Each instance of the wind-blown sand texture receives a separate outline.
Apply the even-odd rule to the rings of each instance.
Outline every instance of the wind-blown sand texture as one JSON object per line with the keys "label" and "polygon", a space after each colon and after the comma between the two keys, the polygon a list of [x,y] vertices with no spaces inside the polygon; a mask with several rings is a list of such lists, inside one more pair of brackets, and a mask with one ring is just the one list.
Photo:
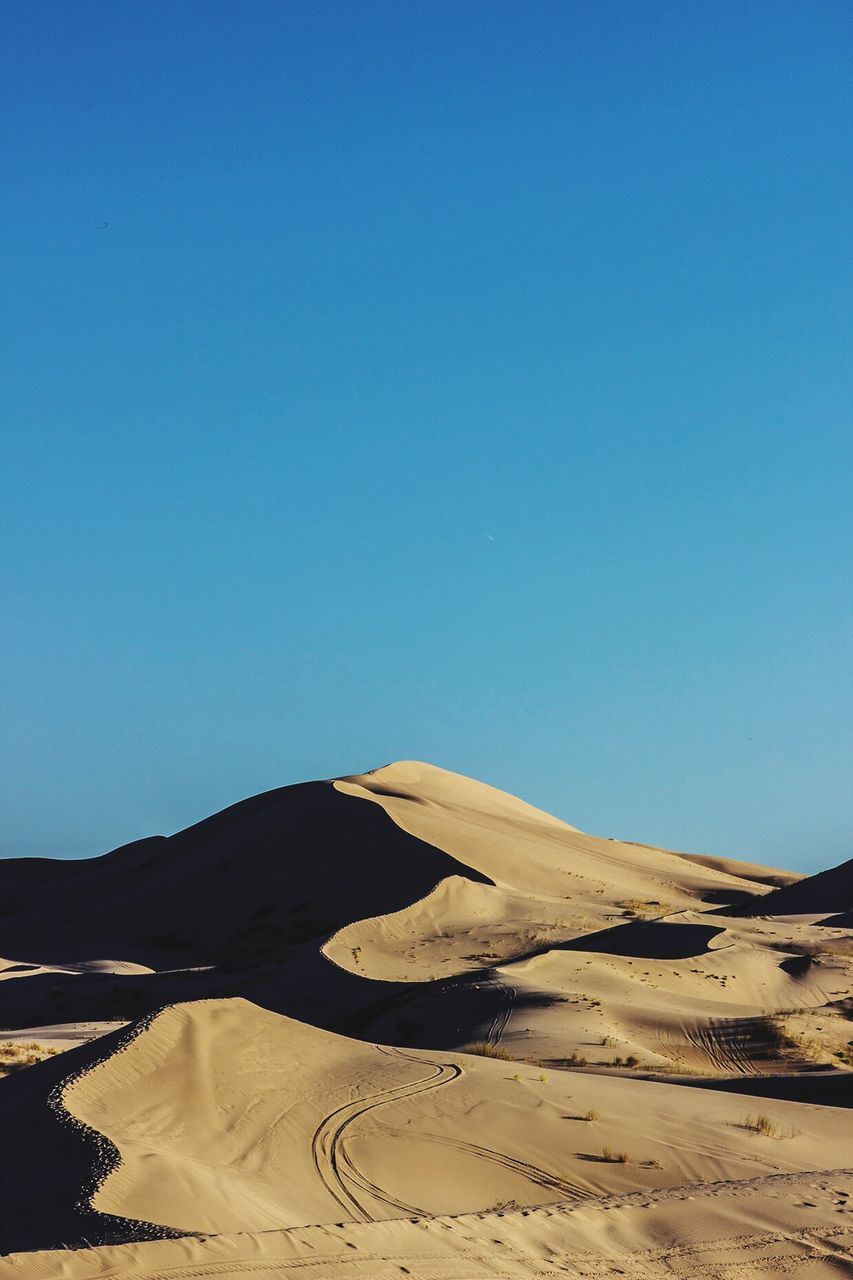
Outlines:
{"label": "wind-blown sand texture", "polygon": [[[240,803],[170,838],[151,838],[86,861],[10,860],[0,871],[0,1039],[9,1069],[0,1082],[0,1278],[279,1276],[485,1280],[492,1277],[839,1277],[853,1274],[853,951],[849,929],[853,882],[850,862],[808,879],[769,868],[590,836],[495,789],[424,764],[405,761],[364,775],[282,789]],[[18,1045],[43,1045],[44,1060],[17,1070]]]}

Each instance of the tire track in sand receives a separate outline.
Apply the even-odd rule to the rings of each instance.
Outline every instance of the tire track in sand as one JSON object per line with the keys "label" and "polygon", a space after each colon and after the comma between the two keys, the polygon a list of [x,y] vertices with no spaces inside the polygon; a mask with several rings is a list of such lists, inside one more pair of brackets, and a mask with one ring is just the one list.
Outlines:
{"label": "tire track in sand", "polygon": [[[357,1166],[343,1145],[345,1133],[355,1121],[382,1106],[418,1095],[450,1083],[462,1074],[462,1068],[456,1063],[432,1063],[396,1048],[377,1047],[381,1052],[430,1067],[429,1073],[420,1079],[344,1104],[325,1117],[314,1133],[312,1140],[312,1158],[315,1169],[327,1190],[346,1213],[356,1222],[376,1221],[363,1201],[364,1194],[405,1216],[424,1217],[423,1209],[395,1198],[367,1178]],[[592,1193],[566,1179],[502,1152],[463,1140],[441,1135],[419,1133],[418,1139],[439,1143],[493,1163],[544,1189],[557,1193],[561,1199],[576,1201],[593,1197]]]}
{"label": "tire track in sand", "polygon": [[311,1145],[313,1165],[324,1185],[334,1199],[354,1221],[367,1222],[376,1220],[352,1189],[352,1185],[396,1210],[408,1215],[420,1215],[419,1210],[389,1196],[363,1176],[341,1146],[345,1131],[358,1119],[379,1107],[426,1092],[450,1083],[462,1074],[462,1067],[455,1063],[432,1063],[398,1049],[376,1046],[380,1051],[430,1068],[427,1074],[419,1079],[342,1105],[327,1115],[314,1132]]}
{"label": "tire track in sand", "polygon": [[492,1022],[486,1037],[486,1043],[492,1047],[496,1047],[500,1042],[509,1020],[517,995],[517,991],[515,987],[507,983],[495,973],[489,980],[489,985],[497,988],[501,995],[503,1002]]}
{"label": "tire track in sand", "polygon": [[771,1018],[764,1016],[738,1018],[712,1019],[707,1022],[684,1026],[685,1039],[709,1060],[712,1066],[722,1072],[753,1076],[762,1075],[768,1068],[775,1074],[793,1071],[808,1065],[808,1058],[786,1060],[780,1052],[778,1034],[774,1032]]}
{"label": "tire track in sand", "polygon": [[705,1056],[712,1068],[722,1073],[745,1074],[756,1074],[745,1052],[741,1039],[732,1027],[726,1027],[726,1020],[713,1020],[707,1024],[685,1025],[683,1029],[687,1042]]}
{"label": "tire track in sand", "polygon": [[498,1165],[508,1171],[519,1175],[542,1188],[558,1192],[561,1200],[577,1201],[597,1198],[597,1194],[569,1180],[548,1172],[536,1166],[502,1152],[448,1136],[432,1134],[418,1134],[419,1138],[445,1145],[457,1150],[469,1153]]}

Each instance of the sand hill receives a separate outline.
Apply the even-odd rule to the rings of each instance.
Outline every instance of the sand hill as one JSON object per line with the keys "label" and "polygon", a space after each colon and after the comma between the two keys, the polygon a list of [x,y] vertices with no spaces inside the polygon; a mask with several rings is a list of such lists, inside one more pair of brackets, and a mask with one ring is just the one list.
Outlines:
{"label": "sand hill", "polygon": [[199,1276],[399,1277],[678,1276],[841,1276],[853,1272],[853,1022],[853,949],[846,924],[851,864],[805,879],[770,868],[591,836],[490,787],[421,763],[402,762],[362,775],[280,789],[242,802],[172,837],[147,839],[87,861],[0,861],[0,1128],[8,1158],[0,1163],[0,1277]]}
{"label": "sand hill", "polygon": [[780,887],[757,904],[749,903],[740,909],[745,914],[754,914],[758,911],[775,916],[806,916],[823,917],[818,922],[828,926],[835,924],[850,927],[853,922],[853,859],[791,885]]}

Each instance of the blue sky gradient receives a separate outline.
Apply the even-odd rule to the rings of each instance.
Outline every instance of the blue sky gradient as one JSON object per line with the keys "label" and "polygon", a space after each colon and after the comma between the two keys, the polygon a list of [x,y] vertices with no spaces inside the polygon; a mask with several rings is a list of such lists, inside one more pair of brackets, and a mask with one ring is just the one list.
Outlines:
{"label": "blue sky gradient", "polygon": [[245,795],[293,781],[367,769],[395,758],[421,758],[491,781],[591,831],[812,869],[850,857],[853,810],[851,303],[853,296],[853,11],[847,3],[574,3],[432,0],[55,3],[8,5],[2,51],[5,441],[3,452],[2,853],[81,855],[182,826]]}

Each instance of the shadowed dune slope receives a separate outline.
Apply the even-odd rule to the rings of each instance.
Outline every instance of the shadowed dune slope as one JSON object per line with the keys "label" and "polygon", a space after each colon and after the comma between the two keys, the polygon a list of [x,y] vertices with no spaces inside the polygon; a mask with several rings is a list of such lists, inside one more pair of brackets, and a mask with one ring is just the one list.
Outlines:
{"label": "shadowed dune slope", "polygon": [[72,861],[18,859],[0,862],[0,932],[4,953],[29,962],[48,963],[116,956],[155,967],[210,964],[227,959],[245,961],[279,952],[281,948],[325,934],[353,920],[394,910],[430,892],[442,878],[456,873],[478,881],[486,877],[402,830],[374,806],[355,805],[329,783],[315,782],[274,790],[237,804],[173,836],[138,841],[95,859]]}
{"label": "shadowed dune slope", "polygon": [[606,954],[665,960],[672,960],[696,957],[710,951],[710,942],[724,932],[721,928],[693,923],[645,921],[632,921],[612,929],[589,935],[565,944],[569,948]]}
{"label": "shadowed dune slope", "polygon": [[853,858],[845,862],[790,885],[778,888],[758,901],[743,904],[731,914],[783,916],[831,914],[842,918],[833,923],[847,924],[846,916],[853,911]]}
{"label": "shadowed dune slope", "polygon": [[118,1157],[102,1135],[77,1123],[60,1101],[66,1084],[116,1052],[127,1039],[127,1030],[118,1030],[11,1076],[0,1082],[0,1129],[3,1157],[0,1161],[0,1254],[21,1250],[62,1247],[91,1240],[101,1243],[151,1237],[156,1233],[118,1217],[108,1218],[94,1213],[89,1200],[96,1187],[99,1170],[108,1170]]}

